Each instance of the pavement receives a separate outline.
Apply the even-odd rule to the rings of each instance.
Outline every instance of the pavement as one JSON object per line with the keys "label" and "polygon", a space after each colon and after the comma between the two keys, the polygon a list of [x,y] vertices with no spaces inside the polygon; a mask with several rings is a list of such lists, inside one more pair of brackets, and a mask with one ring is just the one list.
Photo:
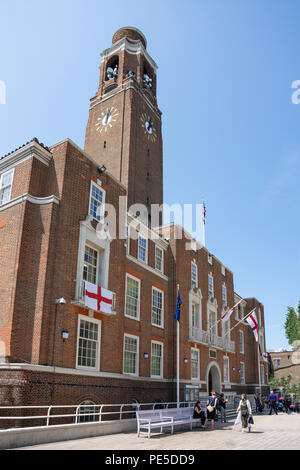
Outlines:
{"label": "pavement", "polygon": [[300,450],[300,414],[287,415],[283,414],[254,416],[254,425],[251,432],[242,433],[240,425],[234,427],[234,419],[225,424],[216,421],[214,432],[210,430],[210,424],[205,431],[199,428],[191,430],[175,431],[174,435],[168,434],[153,434],[150,440],[143,436],[137,437],[136,433],[125,433],[46,444],[22,448],[27,450],[128,450],[222,450]]}

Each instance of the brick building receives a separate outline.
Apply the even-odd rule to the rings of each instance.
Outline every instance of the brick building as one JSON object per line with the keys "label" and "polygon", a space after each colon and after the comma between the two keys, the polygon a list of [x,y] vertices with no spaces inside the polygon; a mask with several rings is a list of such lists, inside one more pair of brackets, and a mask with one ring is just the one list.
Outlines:
{"label": "brick building", "polygon": [[300,384],[300,348],[290,351],[270,352],[269,354],[272,362],[272,366],[275,379],[288,378],[286,377],[291,376],[291,384]]}
{"label": "brick building", "polygon": [[[175,224],[167,226],[161,225],[161,215],[155,226],[146,209],[163,203],[161,114],[156,101],[156,64],[148,53],[146,39],[140,31],[130,27],[121,29],[114,35],[112,46],[103,52],[98,92],[91,100],[84,151],[69,139],[48,148],[35,139],[0,159],[0,361],[0,405],[111,403],[176,401],[176,322],[174,318],[178,283],[182,300],[180,330],[180,400],[191,400],[206,395],[213,388],[231,397],[244,391],[252,394],[259,385],[257,348],[253,333],[245,321],[229,332],[255,306],[259,318],[261,347],[265,352],[264,307],[255,299],[244,299],[227,323],[217,322],[226,310],[242,299],[235,293],[233,273],[181,228]],[[112,313],[108,314],[86,308],[84,300],[84,281],[113,291]],[[260,362],[260,384],[265,385],[267,378],[267,366]],[[107,223],[107,207],[115,208],[116,223]]]}

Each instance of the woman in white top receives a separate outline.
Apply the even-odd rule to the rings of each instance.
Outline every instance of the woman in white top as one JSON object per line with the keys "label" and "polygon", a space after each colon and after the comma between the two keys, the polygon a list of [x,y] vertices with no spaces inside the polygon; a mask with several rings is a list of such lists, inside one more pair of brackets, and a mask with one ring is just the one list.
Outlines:
{"label": "woman in white top", "polygon": [[251,424],[249,423],[249,419],[250,415],[252,418],[252,411],[250,402],[247,399],[245,394],[243,394],[242,393],[240,402],[237,411],[238,415],[235,424],[242,424],[242,432],[244,432],[248,427],[248,432],[252,431],[251,430]]}

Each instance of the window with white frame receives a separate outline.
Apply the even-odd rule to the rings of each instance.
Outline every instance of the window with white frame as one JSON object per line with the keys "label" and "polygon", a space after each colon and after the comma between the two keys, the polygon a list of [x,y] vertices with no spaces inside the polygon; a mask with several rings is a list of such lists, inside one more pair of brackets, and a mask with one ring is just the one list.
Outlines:
{"label": "window with white frame", "polygon": [[263,365],[259,366],[261,367],[261,375],[260,373],[261,377],[261,385],[264,385],[265,383],[265,370]]}
{"label": "window with white frame", "polygon": [[0,206],[10,201],[13,177],[14,170],[10,170],[0,175]]}
{"label": "window with white frame", "polygon": [[192,262],[191,263],[191,284],[192,288],[196,287],[197,289],[198,285],[198,268],[196,263]]}
{"label": "window with white frame", "polygon": [[243,354],[244,354],[244,332],[241,330],[239,330],[239,337],[240,349],[240,353]]}
{"label": "window with white frame", "polygon": [[229,357],[225,356],[224,357],[223,359],[224,361],[223,365],[224,369],[224,382],[226,382],[226,383],[230,382],[230,376],[229,361]]}
{"label": "window with white frame", "polygon": [[157,246],[155,246],[155,269],[156,269],[162,273],[163,273],[164,268],[163,267],[163,249]]}
{"label": "window with white frame", "polygon": [[214,281],[212,275],[208,275],[208,293],[209,297],[214,297]]}
{"label": "window with white frame", "polygon": [[158,289],[153,287],[152,290],[152,325],[160,327],[164,327],[164,292]]}
{"label": "window with white frame", "polygon": [[194,380],[199,380],[200,378],[200,352],[198,349],[192,348],[191,351],[191,379]]}
{"label": "window with white frame", "polygon": [[101,321],[93,319],[87,317],[79,316],[78,323],[78,330],[77,353],[77,368],[83,368],[90,369],[99,370],[100,352],[100,341],[101,325]]}
{"label": "window with white frame", "polygon": [[236,305],[235,310],[235,319],[238,320],[239,320],[239,305]]}
{"label": "window with white frame", "polygon": [[141,236],[139,236],[138,239],[138,259],[143,262],[146,263],[147,263],[147,239]]}
{"label": "window with white frame", "polygon": [[125,238],[124,242],[125,240],[126,252],[128,254],[130,254],[130,227],[127,225],[125,228]]}
{"label": "window with white frame", "polygon": [[194,302],[192,302],[192,306],[191,325],[192,328],[200,328],[200,305]]}
{"label": "window with white frame", "polygon": [[244,305],[240,304],[240,319],[242,320],[243,319],[245,315],[244,314]]}
{"label": "window with white frame", "polygon": [[100,186],[93,182],[92,181],[91,186],[90,201],[89,214],[93,216],[93,218],[100,222],[103,217],[104,217],[105,197],[105,192]]}
{"label": "window with white frame", "polygon": [[125,334],[124,337],[124,350],[123,373],[125,374],[134,375],[138,375],[139,348],[139,337],[131,335]]}
{"label": "window with white frame", "polygon": [[125,314],[126,316],[134,319],[139,320],[140,312],[140,280],[135,278],[127,273],[126,278],[126,291]]}
{"label": "window with white frame", "polygon": [[213,311],[209,311],[209,316],[208,331],[211,339],[212,336],[217,336],[217,316],[216,312]]}
{"label": "window with white frame", "polygon": [[154,377],[163,377],[163,344],[158,342],[152,341],[151,344],[151,376]]}
{"label": "window with white frame", "polygon": [[245,384],[245,366],[243,362],[241,362],[240,365],[240,378],[241,384]]}
{"label": "window with white frame", "polygon": [[227,306],[227,290],[225,285],[222,285],[222,304],[223,306]]}
{"label": "window with white frame", "polygon": [[97,276],[98,256],[98,252],[94,249],[87,245],[85,247],[84,259],[83,270],[83,280],[91,283],[96,285],[97,283]]}

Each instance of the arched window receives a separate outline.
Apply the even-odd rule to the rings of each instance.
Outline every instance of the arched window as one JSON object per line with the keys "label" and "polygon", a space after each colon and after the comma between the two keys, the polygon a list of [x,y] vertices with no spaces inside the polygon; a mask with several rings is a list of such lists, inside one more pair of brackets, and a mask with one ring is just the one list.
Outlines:
{"label": "arched window", "polygon": [[118,77],[119,69],[119,57],[117,56],[113,56],[108,62],[106,68],[105,81],[112,80],[110,79],[115,79]]}
{"label": "arched window", "polygon": [[100,421],[100,417],[99,415],[100,411],[100,407],[90,400],[87,400],[80,403],[78,413],[78,417],[77,422],[80,423],[91,422],[95,422]]}

